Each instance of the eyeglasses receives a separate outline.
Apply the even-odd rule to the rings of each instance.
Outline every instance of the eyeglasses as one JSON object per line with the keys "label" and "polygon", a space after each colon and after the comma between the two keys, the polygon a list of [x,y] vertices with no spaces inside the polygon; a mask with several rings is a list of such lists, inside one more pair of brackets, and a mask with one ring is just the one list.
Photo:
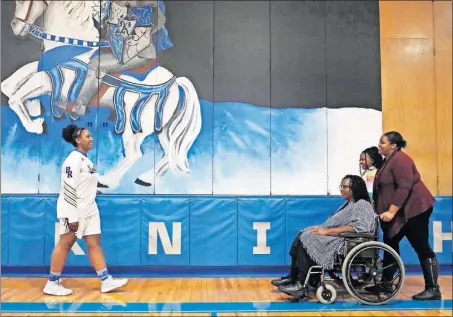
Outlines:
{"label": "eyeglasses", "polygon": [[344,185],[339,185],[339,189],[342,190],[347,189],[345,188],[349,188],[352,186]]}

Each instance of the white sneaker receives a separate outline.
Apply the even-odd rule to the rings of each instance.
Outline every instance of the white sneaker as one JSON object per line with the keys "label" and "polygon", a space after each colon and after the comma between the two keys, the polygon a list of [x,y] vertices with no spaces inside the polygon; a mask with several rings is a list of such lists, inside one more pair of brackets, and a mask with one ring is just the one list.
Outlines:
{"label": "white sneaker", "polygon": [[102,281],[101,282],[101,291],[102,293],[106,293],[121,287],[127,284],[128,280],[129,279],[113,279],[109,274],[108,278]]}
{"label": "white sneaker", "polygon": [[63,287],[60,280],[54,281],[50,281],[48,280],[43,290],[44,293],[48,295],[61,296],[66,296],[72,294],[72,290],[67,288]]}

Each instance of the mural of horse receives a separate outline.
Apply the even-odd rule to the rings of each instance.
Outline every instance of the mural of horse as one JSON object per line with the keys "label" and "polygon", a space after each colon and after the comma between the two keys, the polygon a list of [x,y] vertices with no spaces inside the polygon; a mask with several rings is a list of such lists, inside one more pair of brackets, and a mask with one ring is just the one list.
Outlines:
{"label": "mural of horse", "polygon": [[[92,19],[93,14],[98,12],[99,1],[77,1],[31,0],[29,1],[16,1],[15,16],[11,24],[14,34],[18,36],[25,36],[29,33],[43,39],[43,53],[40,60],[27,64],[19,69],[2,83],[1,90],[9,98],[8,104],[17,115],[27,132],[39,134],[46,133],[41,104],[30,100],[46,94],[51,96],[53,116],[58,119],[64,115],[65,111],[53,104],[63,100],[70,102],[75,99],[86,76],[90,60],[103,53],[92,43],[99,43],[99,32]],[[141,174],[134,182],[139,185],[150,186],[169,169],[189,173],[188,152],[200,133],[202,122],[199,98],[191,81],[184,77],[175,77],[170,71],[156,64],[141,78],[133,77],[123,72],[117,76],[110,74],[105,75],[102,82],[105,93],[99,95],[98,106],[108,108],[116,115],[115,132],[121,135],[124,151],[124,157],[115,168],[100,177],[100,187],[116,188],[120,183],[122,178],[142,155],[140,147],[147,136],[156,133],[165,154],[152,169]],[[43,15],[43,27],[39,28],[33,23]],[[77,120],[82,113],[66,112],[74,120]]]}

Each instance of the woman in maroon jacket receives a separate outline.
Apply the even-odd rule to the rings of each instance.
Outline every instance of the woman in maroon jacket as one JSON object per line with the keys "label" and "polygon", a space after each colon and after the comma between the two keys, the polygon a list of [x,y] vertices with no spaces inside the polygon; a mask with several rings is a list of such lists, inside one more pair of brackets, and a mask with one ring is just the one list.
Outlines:
{"label": "woman in maroon jacket", "polygon": [[[373,188],[373,198],[376,212],[380,216],[384,242],[390,246],[399,253],[399,243],[405,236],[417,254],[422,268],[425,282],[425,290],[411,298],[415,300],[437,300],[442,298],[437,282],[438,274],[438,265],[436,256],[430,246],[428,241],[429,233],[429,218],[432,212],[435,200],[423,182],[413,160],[400,150],[406,146],[406,142],[399,132],[392,131],[384,134],[381,138],[379,144],[379,153],[385,157],[383,166],[376,172]],[[383,275],[383,283],[365,288],[369,292],[377,293],[382,292],[391,292],[393,287],[390,282],[395,273],[395,266],[385,269]],[[385,267],[391,264],[385,253],[383,262]]]}

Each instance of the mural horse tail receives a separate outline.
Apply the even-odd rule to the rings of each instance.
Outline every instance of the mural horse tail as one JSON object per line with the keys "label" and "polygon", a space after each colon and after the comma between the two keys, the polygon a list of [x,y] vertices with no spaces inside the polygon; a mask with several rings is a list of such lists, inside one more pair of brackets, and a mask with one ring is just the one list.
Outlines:
{"label": "mural horse tail", "polygon": [[[122,178],[141,156],[140,146],[147,136],[156,133],[164,151],[164,155],[154,168],[142,174],[136,179],[135,184],[150,186],[170,168],[175,171],[189,172],[187,154],[201,130],[201,110],[197,93],[189,79],[183,77],[177,78],[162,66],[156,66],[147,73],[145,78],[138,79],[123,72],[117,77],[109,74],[105,75],[102,83],[109,87],[99,101],[99,106],[106,107],[116,113],[115,132],[122,136],[124,155],[116,167],[100,178],[100,187],[113,188],[118,186]],[[90,33],[81,27],[77,29],[67,23],[45,23],[55,28],[46,32],[71,32],[78,37],[90,35],[88,39],[75,39],[45,33],[28,21],[27,17],[37,18],[45,9],[55,8],[44,1],[42,6],[29,6],[25,19],[16,19],[29,26],[28,33],[44,40],[45,51],[38,62],[34,62],[28,71],[18,70],[26,76],[20,80],[14,79],[19,88],[9,91],[10,98],[8,102],[12,110],[17,114],[27,132],[40,134],[44,132],[43,128],[44,118],[31,118],[31,112],[35,117],[43,114],[39,102],[30,102],[30,100],[46,94],[50,94],[52,115],[56,118],[61,118],[65,111],[55,105],[58,101],[65,100],[71,102],[75,100],[87,75],[89,62],[96,54],[101,43],[95,43],[95,30]],[[61,10],[47,10],[46,20],[64,19]],[[78,116],[68,112],[71,119],[77,120]],[[11,77],[20,77],[14,73]]]}

